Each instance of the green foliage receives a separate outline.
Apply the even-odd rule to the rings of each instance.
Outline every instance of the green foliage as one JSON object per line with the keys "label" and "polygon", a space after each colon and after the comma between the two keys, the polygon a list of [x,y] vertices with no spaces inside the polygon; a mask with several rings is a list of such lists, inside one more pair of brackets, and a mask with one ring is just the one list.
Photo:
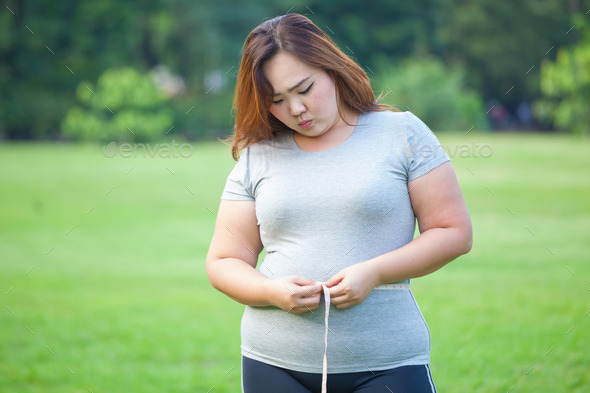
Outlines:
{"label": "green foliage", "polygon": [[[540,97],[538,64],[543,55],[554,56],[558,48],[576,41],[576,28],[570,32],[570,14],[576,11],[586,12],[590,7],[590,0],[564,2],[529,0],[484,2],[480,0],[419,0],[412,2],[377,1],[370,7],[355,0],[220,0],[213,2],[185,0],[147,0],[136,2],[81,0],[72,1],[30,0],[5,0],[0,15],[0,139],[54,139],[60,137],[60,124],[68,111],[76,104],[75,91],[81,81],[95,81],[107,68],[128,67],[147,70],[162,64],[185,82],[186,90],[171,101],[174,112],[174,133],[197,139],[211,137],[231,130],[231,96],[243,41],[250,30],[265,19],[289,12],[304,13],[336,41],[345,52],[355,58],[372,76],[380,57],[395,59],[431,55],[442,59],[448,65],[459,65],[465,70],[466,84],[479,91],[485,99],[495,99],[510,110],[523,101],[529,102]],[[211,86],[206,76],[218,72],[224,82],[208,94]]]}
{"label": "green foliage", "polygon": [[[210,136],[223,128],[226,134],[231,128],[231,101],[223,97],[231,93],[242,44],[248,32],[264,19],[284,13],[291,9],[295,12],[307,12],[302,0],[221,0],[214,2],[183,0],[148,0],[137,2],[122,2],[115,0],[78,0],[74,1],[28,0],[8,0],[3,3],[0,15],[0,127],[0,139],[60,139],[60,126],[65,115],[76,103],[74,92],[82,80],[96,81],[105,70],[115,67],[131,67],[145,71],[162,64],[185,82],[186,90],[181,98],[177,97],[174,127],[170,134],[179,133],[192,137]],[[206,94],[212,86],[206,82],[206,75],[220,70],[225,85],[217,91]],[[185,115],[194,104],[195,109]]]}
{"label": "green foliage", "polygon": [[170,133],[180,134],[185,138],[191,140],[213,139],[219,137],[225,137],[232,130],[233,124],[232,110],[233,86],[217,93],[211,92],[207,94],[186,94],[175,98],[171,101],[171,105],[174,112],[174,130]]}
{"label": "green foliage", "polygon": [[362,65],[371,68],[375,65],[376,58],[383,55],[398,59],[409,56],[426,54],[435,46],[437,39],[433,33],[436,26],[434,20],[439,10],[431,0],[416,0],[409,2],[381,1],[373,2],[370,7],[356,0],[308,0],[305,4],[306,8],[292,12],[300,12],[306,14],[336,42],[346,54],[353,57]]}
{"label": "green foliage", "polygon": [[[509,108],[514,108],[522,101],[530,102],[534,98],[539,96],[539,60],[547,53],[553,57],[552,47],[557,48],[571,41],[573,34],[565,35],[571,26],[569,17],[571,10],[567,3],[574,7],[573,2],[526,0],[516,1],[446,0],[436,0],[436,34],[442,49],[440,53],[446,64],[460,64],[467,72],[467,83],[472,87],[482,92],[485,99],[493,99]],[[586,11],[590,6],[589,0],[580,0],[577,6]]]}
{"label": "green foliage", "polygon": [[144,141],[153,139],[164,134],[172,127],[173,121],[172,111],[165,106],[166,99],[162,96],[149,74],[142,74],[132,68],[115,68],[105,71],[99,78],[95,87],[91,82],[81,82],[76,89],[76,96],[81,106],[75,106],[67,114],[62,123],[63,134],[76,140],[99,140],[103,141],[122,140]]}
{"label": "green foliage", "polygon": [[583,18],[576,18],[577,24],[585,36],[581,42],[568,48],[561,48],[554,63],[546,60],[542,63],[541,72],[541,88],[544,98],[537,101],[533,107],[537,116],[552,123],[562,129],[571,131],[577,134],[588,134],[590,130],[590,27],[585,23]]}
{"label": "green foliage", "polygon": [[396,107],[401,110],[410,110],[435,130],[453,130],[486,129],[485,111],[481,97],[476,92],[466,89],[463,80],[464,73],[458,69],[448,70],[441,61],[432,58],[414,59],[410,58],[403,61],[398,66],[384,65],[380,67],[379,77],[375,79],[377,91],[382,91],[386,96],[383,101]]}

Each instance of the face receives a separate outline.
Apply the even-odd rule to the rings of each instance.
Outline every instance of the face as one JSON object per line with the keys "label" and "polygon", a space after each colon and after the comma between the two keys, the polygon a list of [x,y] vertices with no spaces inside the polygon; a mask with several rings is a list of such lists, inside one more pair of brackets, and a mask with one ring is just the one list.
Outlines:
{"label": "face", "polygon": [[274,91],[273,102],[269,111],[280,121],[293,130],[305,136],[313,137],[322,135],[343,123],[338,111],[335,85],[331,77],[323,70],[309,66],[294,56],[288,53],[281,52],[275,55],[265,62],[263,66],[263,73],[272,86]]}

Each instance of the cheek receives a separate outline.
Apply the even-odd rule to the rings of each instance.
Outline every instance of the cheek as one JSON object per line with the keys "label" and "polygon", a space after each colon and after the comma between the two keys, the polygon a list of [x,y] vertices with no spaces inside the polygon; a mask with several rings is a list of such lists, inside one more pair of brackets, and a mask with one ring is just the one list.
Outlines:
{"label": "cheek", "polygon": [[311,94],[310,99],[312,103],[316,108],[326,110],[331,109],[336,106],[336,96],[334,87],[329,83],[323,83],[321,88]]}
{"label": "cheek", "polygon": [[327,98],[324,92],[317,92],[311,93],[306,97],[306,105],[308,109],[317,114],[318,112],[320,113],[324,111],[327,102],[326,99]]}

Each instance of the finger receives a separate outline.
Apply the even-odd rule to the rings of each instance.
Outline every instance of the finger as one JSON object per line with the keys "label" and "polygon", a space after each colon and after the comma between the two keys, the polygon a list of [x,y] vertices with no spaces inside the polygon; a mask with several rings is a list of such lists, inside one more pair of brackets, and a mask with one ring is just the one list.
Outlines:
{"label": "finger", "polygon": [[350,302],[347,302],[340,304],[334,306],[338,309],[343,309],[348,308],[357,304],[358,303]]}
{"label": "finger", "polygon": [[301,307],[294,307],[287,312],[289,313],[297,315],[298,315],[302,314],[306,312],[312,312],[318,307],[316,306],[303,306]]}
{"label": "finger", "polygon": [[335,305],[338,305],[343,304],[350,301],[350,299],[345,295],[341,295],[333,298],[331,298],[331,303]]}
{"label": "finger", "polygon": [[315,286],[311,285],[303,286],[296,284],[292,282],[288,282],[285,286],[288,291],[294,296],[300,298],[298,297],[303,297],[314,294],[313,287]]}
{"label": "finger", "polygon": [[293,276],[288,278],[289,282],[287,288],[292,294],[298,297],[303,297],[312,295],[321,292],[322,288],[321,284],[307,278],[299,276]]}
{"label": "finger", "polygon": [[317,284],[315,281],[313,285],[300,286],[295,288],[291,288],[292,293],[297,296],[300,297],[304,297],[313,296],[320,293],[322,291],[322,287],[321,284]]}
{"label": "finger", "polygon": [[348,294],[347,293],[346,288],[342,281],[340,281],[337,285],[330,288],[329,289],[331,298],[333,297],[337,297]]}
{"label": "finger", "polygon": [[294,307],[287,311],[287,313],[298,315],[304,312],[304,311],[299,308],[296,308]]}
{"label": "finger", "polygon": [[338,284],[344,279],[343,275],[341,273],[337,273],[337,274],[331,277],[326,281],[323,283],[329,288],[330,288],[337,285]]}
{"label": "finger", "polygon": [[316,284],[316,282],[308,278],[300,276],[294,276],[290,277],[290,279],[291,282],[300,286],[308,286]]}
{"label": "finger", "polygon": [[319,305],[320,299],[320,295],[319,293],[314,295],[300,298],[297,301],[297,307],[316,307]]}
{"label": "finger", "polygon": [[320,294],[323,290],[321,283],[314,282],[314,284],[310,286],[302,287],[302,289],[307,289],[306,296],[318,294]]}
{"label": "finger", "polygon": [[317,304],[315,305],[300,307],[300,308],[305,310],[303,311],[312,311],[318,309],[318,305]]}

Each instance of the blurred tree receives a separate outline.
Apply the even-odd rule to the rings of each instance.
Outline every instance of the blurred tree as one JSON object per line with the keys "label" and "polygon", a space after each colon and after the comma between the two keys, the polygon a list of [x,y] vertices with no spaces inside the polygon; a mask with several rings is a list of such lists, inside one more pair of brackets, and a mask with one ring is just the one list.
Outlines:
{"label": "blurred tree", "polygon": [[517,2],[506,0],[489,2],[478,0],[438,0],[437,15],[437,34],[445,49],[443,57],[448,65],[460,64],[467,69],[468,84],[483,93],[486,99],[494,99],[513,110],[521,101],[529,101],[539,95],[539,62],[546,56],[554,57],[555,48],[570,42],[572,37],[567,33],[571,26],[569,17],[570,11],[566,2],[546,0],[525,0]]}
{"label": "blurred tree", "polygon": [[152,140],[163,135],[171,128],[173,122],[172,111],[164,106],[166,98],[158,89],[151,76],[147,74],[141,74],[132,68],[115,68],[106,70],[99,78],[96,86],[89,82],[80,83],[76,91],[76,95],[81,105],[71,108],[62,122],[62,128],[65,135],[77,140],[119,141],[123,140],[140,141]]}
{"label": "blurred tree", "polygon": [[305,14],[334,39],[344,52],[353,57],[366,69],[370,76],[377,62],[376,58],[385,55],[394,60],[413,55],[423,55],[433,53],[440,54],[440,45],[435,36],[436,18],[435,8],[437,0],[417,0],[409,2],[395,2],[387,0],[378,0],[371,2],[369,6],[354,0],[311,0],[306,3],[306,7],[300,12]]}
{"label": "blurred tree", "polygon": [[242,44],[248,32],[265,19],[289,12],[305,13],[334,39],[344,51],[357,59],[371,77],[375,77],[374,69],[384,57],[395,63],[406,57],[432,55],[442,58],[447,66],[459,65],[465,70],[467,83],[480,91],[486,99],[492,98],[511,107],[539,96],[538,63],[544,57],[553,58],[559,47],[575,41],[577,30],[570,30],[568,15],[574,10],[590,10],[590,0],[571,0],[564,2],[537,0],[483,2],[479,0],[417,0],[413,2],[374,1],[370,5],[352,0],[270,0],[201,2],[189,0],[140,0],[133,2],[80,0],[68,2],[45,0],[6,0],[0,15],[0,138],[59,138],[59,123],[66,113],[75,103],[75,87],[83,80],[96,80],[107,68],[127,66],[145,72],[158,65],[164,65],[175,75],[184,79],[185,90],[171,100],[175,111],[173,133],[180,133],[192,138],[210,137],[225,133],[232,127],[231,99]]}
{"label": "blurred tree", "polygon": [[536,114],[541,118],[551,122],[560,128],[579,134],[590,134],[590,25],[581,13],[574,18],[576,28],[583,36],[580,42],[567,48],[560,48],[555,62],[544,60],[541,69],[541,89],[545,97],[535,102],[534,109]]}
{"label": "blurred tree", "polygon": [[253,3],[236,0],[222,0],[215,2],[198,2],[187,0],[142,0],[133,2],[78,0],[74,2],[57,2],[49,0],[7,0],[0,14],[0,137],[24,139],[37,138],[59,138],[60,121],[74,104],[76,87],[81,81],[95,80],[107,69],[112,67],[131,66],[144,73],[157,64],[166,65],[171,71],[185,80],[186,88],[182,96],[176,97],[174,103],[176,110],[174,132],[181,132],[193,137],[212,136],[231,127],[231,94],[241,46],[248,32],[267,17],[284,13],[293,7],[302,8],[302,0],[259,0]]}
{"label": "blurred tree", "polygon": [[1,16],[0,39],[0,134],[10,138],[36,138],[57,137],[59,132],[59,122],[66,112],[75,102],[74,93],[76,86],[81,80],[96,79],[100,73],[109,67],[135,63],[141,66],[143,62],[140,47],[143,19],[160,1],[153,1],[134,4],[112,0],[97,1],[83,0],[72,2],[54,2],[47,0],[20,0],[7,2]]}
{"label": "blurred tree", "polygon": [[539,82],[539,63],[546,56],[553,58],[557,48],[575,40],[575,31],[570,31],[569,17],[572,12],[590,9],[590,0],[570,0],[566,3],[547,0],[526,0],[519,2],[504,0],[489,2],[478,0],[419,0],[412,2],[398,2],[379,0],[372,2],[370,7],[352,0],[312,0],[307,3],[308,15],[322,28],[331,35],[346,53],[353,55],[372,77],[374,68],[385,58],[394,64],[404,58],[431,55],[442,58],[447,66],[453,67],[458,66],[465,70],[466,84],[482,93],[485,100],[492,100],[514,111],[521,102],[529,102],[540,95]]}
{"label": "blurred tree", "polygon": [[201,3],[190,0],[173,0],[165,11],[160,12],[154,23],[157,40],[154,45],[158,58],[166,60],[165,64],[186,79],[187,89],[183,96],[176,97],[173,103],[176,112],[174,132],[183,134],[192,139],[225,136],[233,128],[232,109],[233,92],[243,43],[248,33],[257,25],[267,19],[303,7],[303,0],[261,0],[250,2],[245,2],[238,0],[221,0],[209,3]]}
{"label": "blurred tree", "polygon": [[383,101],[401,110],[413,112],[434,130],[469,130],[473,128],[479,130],[487,128],[484,106],[480,95],[476,92],[465,87],[464,80],[464,72],[458,69],[452,70],[447,69],[441,61],[434,58],[420,58],[412,59],[408,58],[395,67],[385,64],[377,69],[379,77],[375,80],[376,90],[382,92],[386,95]]}

